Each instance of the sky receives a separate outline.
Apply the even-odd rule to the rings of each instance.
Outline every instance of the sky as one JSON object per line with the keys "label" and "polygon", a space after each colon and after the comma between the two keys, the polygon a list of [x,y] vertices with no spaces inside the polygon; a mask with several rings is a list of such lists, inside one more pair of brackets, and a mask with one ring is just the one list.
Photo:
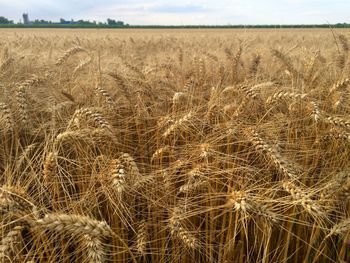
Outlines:
{"label": "sky", "polygon": [[108,18],[120,20],[132,25],[150,25],[154,24],[165,25],[187,25],[204,24],[208,25],[251,24],[317,24],[350,22],[350,0],[194,0],[190,1],[186,0],[108,0],[0,0],[0,15],[17,22],[21,19],[22,13],[27,12],[31,20],[38,19],[57,21],[61,18],[68,20],[73,19],[95,20],[104,22]]}

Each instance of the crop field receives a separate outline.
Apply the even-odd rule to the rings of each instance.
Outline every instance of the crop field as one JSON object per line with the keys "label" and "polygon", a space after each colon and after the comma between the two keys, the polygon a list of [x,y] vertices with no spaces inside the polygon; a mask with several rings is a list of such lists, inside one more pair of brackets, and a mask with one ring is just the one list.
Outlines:
{"label": "crop field", "polygon": [[283,263],[350,262],[350,33],[346,30],[317,29],[181,30],[78,30],[2,29],[0,36],[0,262],[128,262],[193,263],[209,262],[222,263],[239,262]]}

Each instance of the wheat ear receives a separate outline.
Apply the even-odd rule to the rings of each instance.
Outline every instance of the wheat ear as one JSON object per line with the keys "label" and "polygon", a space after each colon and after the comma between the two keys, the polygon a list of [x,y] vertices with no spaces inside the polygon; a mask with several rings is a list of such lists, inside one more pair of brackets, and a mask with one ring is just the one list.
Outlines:
{"label": "wheat ear", "polygon": [[88,56],[90,57],[88,57],[80,62],[73,71],[73,76],[79,71],[86,67],[87,66],[92,62],[92,57]]}
{"label": "wheat ear", "polygon": [[0,262],[12,262],[14,261],[8,259],[10,259],[10,254],[14,249],[14,248],[19,241],[20,239],[21,233],[24,228],[23,226],[16,226],[8,232],[2,239],[0,243]]}
{"label": "wheat ear", "polygon": [[5,121],[5,131],[7,131],[12,132],[13,130],[14,125],[13,122],[13,116],[11,111],[9,107],[6,103],[0,103],[0,117],[4,117],[3,118]]}
{"label": "wheat ear", "polygon": [[346,79],[341,80],[337,82],[331,87],[330,91],[331,93],[335,91],[343,91],[349,86],[350,82],[350,78],[346,78]]}
{"label": "wheat ear", "polygon": [[183,216],[183,212],[181,208],[177,207],[173,210],[173,211],[171,216],[169,220],[169,226],[172,236],[176,237],[182,241],[188,248],[194,249],[198,246],[198,242],[196,238],[189,231],[185,229],[181,222],[181,216]]}
{"label": "wheat ear", "polygon": [[331,133],[326,135],[321,138],[324,140],[334,139],[337,140],[341,140],[345,141],[350,142],[350,133],[346,132],[343,132],[339,133]]}
{"label": "wheat ear", "polygon": [[111,125],[105,120],[101,114],[97,112],[90,108],[83,108],[76,110],[72,118],[69,123],[68,127],[72,127],[74,124],[79,127],[80,125],[81,118],[86,118],[93,121],[97,126],[103,129],[111,130]]}
{"label": "wheat ear", "polygon": [[55,213],[51,214],[47,214],[44,218],[36,220],[35,223],[38,226],[48,230],[59,232],[66,232],[74,235],[81,236],[87,235],[93,238],[100,238],[107,237],[111,236],[112,232],[108,224],[104,221],[98,221],[89,217],[80,215],[70,214],[58,214]]}
{"label": "wheat ear", "polygon": [[86,249],[87,258],[87,262],[92,263],[101,263],[105,262],[104,254],[103,251],[104,251],[103,244],[100,239],[96,237],[92,237],[89,235],[83,235],[83,244],[85,245]]}
{"label": "wheat ear", "polygon": [[189,179],[188,177],[188,182],[180,187],[179,189],[179,193],[183,193],[188,194],[195,191],[206,187],[210,185],[209,184],[207,180],[205,179],[204,174],[200,169],[201,168],[195,168],[188,173]]}
{"label": "wheat ear", "polygon": [[2,186],[0,189],[0,209],[9,209],[8,211],[15,209],[18,211],[28,212],[32,213],[35,217],[38,217],[38,209],[34,202],[24,189],[18,187],[10,186]]}
{"label": "wheat ear", "polygon": [[251,61],[251,64],[249,69],[249,73],[251,76],[255,76],[257,74],[258,68],[260,64],[261,60],[261,56],[259,54],[255,54],[257,55],[254,55]]}
{"label": "wheat ear", "polygon": [[228,197],[228,199],[226,203],[226,207],[232,208],[236,211],[239,211],[245,213],[249,210],[251,209],[251,205],[249,201],[248,200],[247,195],[245,191],[237,191],[233,190]]}
{"label": "wheat ear", "polygon": [[341,221],[341,222],[333,226],[333,227],[330,231],[326,238],[336,234],[337,235],[343,235],[349,231],[350,229],[350,219],[348,218]]}
{"label": "wheat ear", "polygon": [[262,153],[266,155],[278,169],[282,174],[290,178],[294,179],[297,177],[297,173],[290,167],[292,167],[291,163],[281,156],[279,152],[264,141],[261,137],[259,133],[254,130],[250,130],[248,133],[251,142],[255,147],[257,151]]}
{"label": "wheat ear", "polygon": [[130,173],[131,177],[135,179],[140,177],[141,175],[138,166],[135,161],[135,160],[132,156],[127,153],[122,153],[120,157],[121,162],[123,163]]}
{"label": "wheat ear", "polygon": [[254,88],[246,86],[247,85],[240,85],[242,86],[238,86],[241,91],[249,98],[253,99],[257,99],[259,95],[258,94],[254,89]]}
{"label": "wheat ear", "polygon": [[272,49],[271,51],[273,56],[277,58],[285,65],[289,72],[291,72],[294,77],[299,77],[297,76],[303,77],[301,73],[296,69],[292,63],[290,58],[285,54],[281,51],[276,49]]}
{"label": "wheat ear", "polygon": [[125,167],[123,163],[118,159],[115,159],[111,161],[111,166],[110,171],[112,179],[112,184],[115,188],[117,193],[120,195],[122,193],[126,186],[126,182],[125,178],[126,176],[125,171]]}
{"label": "wheat ear", "polygon": [[319,122],[320,118],[321,120],[321,115],[319,107],[316,102],[312,102],[314,101],[310,102],[310,103],[312,107],[311,117],[316,123]]}
{"label": "wheat ear", "polygon": [[142,219],[138,226],[137,230],[136,245],[136,249],[139,254],[143,256],[146,254],[147,238],[147,228],[146,221]]}
{"label": "wheat ear", "polygon": [[178,129],[180,128],[187,123],[193,118],[193,114],[194,113],[190,112],[184,116],[180,119],[178,120],[173,124],[163,133],[163,137],[166,138]]}
{"label": "wheat ear", "polygon": [[31,86],[39,82],[39,79],[35,74],[28,79],[22,82],[21,82],[16,91],[16,98],[19,109],[20,119],[21,124],[25,127],[27,127],[29,120],[28,104],[27,93],[27,89]]}
{"label": "wheat ear", "polygon": [[111,95],[104,89],[100,86],[98,85],[97,84],[95,88],[96,94],[96,95],[100,95],[104,98],[105,98],[106,103],[113,108],[115,106],[114,101]]}
{"label": "wheat ear", "polygon": [[305,99],[307,96],[307,94],[301,93],[289,92],[283,91],[279,91],[281,92],[278,92],[269,97],[268,98],[266,101],[267,104],[274,103],[281,99]]}
{"label": "wheat ear", "polygon": [[341,118],[339,117],[328,117],[324,118],[324,120],[326,123],[332,124],[332,125],[341,127],[349,129],[350,127],[350,120]]}
{"label": "wheat ear", "polygon": [[49,152],[45,158],[43,166],[43,173],[44,179],[48,181],[52,180],[55,176],[56,175],[57,163],[57,153],[51,152]]}
{"label": "wheat ear", "polygon": [[55,64],[57,65],[61,65],[71,56],[80,52],[87,52],[84,48],[77,46],[76,47],[72,47],[72,48],[66,51],[59,57],[57,59]]}
{"label": "wheat ear", "polygon": [[25,127],[27,126],[29,120],[28,119],[28,105],[26,91],[24,87],[23,86],[19,86],[17,90],[16,98],[19,109],[20,119],[21,125]]}
{"label": "wheat ear", "polygon": [[324,212],[321,208],[316,202],[316,201],[309,198],[305,191],[302,191],[297,185],[292,182],[284,181],[282,184],[283,189],[291,195],[293,199],[294,200],[303,207],[306,211],[312,215],[321,216],[321,217],[326,216]]}

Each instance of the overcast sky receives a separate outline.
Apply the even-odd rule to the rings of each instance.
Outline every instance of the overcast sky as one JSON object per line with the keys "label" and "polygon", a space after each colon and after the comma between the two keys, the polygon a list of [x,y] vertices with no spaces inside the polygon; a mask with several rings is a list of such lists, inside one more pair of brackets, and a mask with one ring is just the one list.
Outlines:
{"label": "overcast sky", "polygon": [[181,25],[186,24],[249,24],[301,24],[350,22],[350,0],[194,0],[190,1],[186,0],[108,0],[0,0],[0,16],[4,16],[16,22],[21,18],[23,12],[28,12],[30,20],[39,19],[57,21],[61,18],[68,19],[84,19],[89,20],[104,21],[109,18],[123,21],[130,24],[166,24]]}

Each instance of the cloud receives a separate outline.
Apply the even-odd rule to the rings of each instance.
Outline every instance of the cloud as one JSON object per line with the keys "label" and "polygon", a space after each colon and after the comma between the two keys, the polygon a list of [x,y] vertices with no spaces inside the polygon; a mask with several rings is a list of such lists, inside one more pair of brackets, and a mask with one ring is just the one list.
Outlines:
{"label": "cloud", "polygon": [[142,4],[135,3],[131,4],[115,4],[107,6],[102,6],[89,9],[76,15],[74,18],[80,17],[86,19],[91,19],[100,21],[104,21],[108,18],[112,18],[124,21],[128,23],[135,23],[130,21],[140,20],[140,19],[148,16],[150,12],[150,8],[152,8],[153,4]]}
{"label": "cloud", "polygon": [[258,0],[179,0],[175,1],[169,0],[83,0],[0,0],[0,15],[16,21],[20,19],[23,12],[28,12],[31,19],[44,19],[56,21],[60,18],[71,19],[82,19],[104,21],[108,18],[120,19],[130,24],[251,24],[259,23],[264,24],[299,23],[323,23],[327,20],[334,23],[339,22],[350,22],[346,10],[350,9],[350,0],[283,0],[266,0],[262,1]]}
{"label": "cloud", "polygon": [[178,5],[166,4],[164,5],[157,5],[151,8],[150,10],[151,12],[160,13],[179,13],[183,14],[188,13],[193,13],[206,12],[210,11],[209,9],[204,7],[205,6],[189,4],[182,5]]}

